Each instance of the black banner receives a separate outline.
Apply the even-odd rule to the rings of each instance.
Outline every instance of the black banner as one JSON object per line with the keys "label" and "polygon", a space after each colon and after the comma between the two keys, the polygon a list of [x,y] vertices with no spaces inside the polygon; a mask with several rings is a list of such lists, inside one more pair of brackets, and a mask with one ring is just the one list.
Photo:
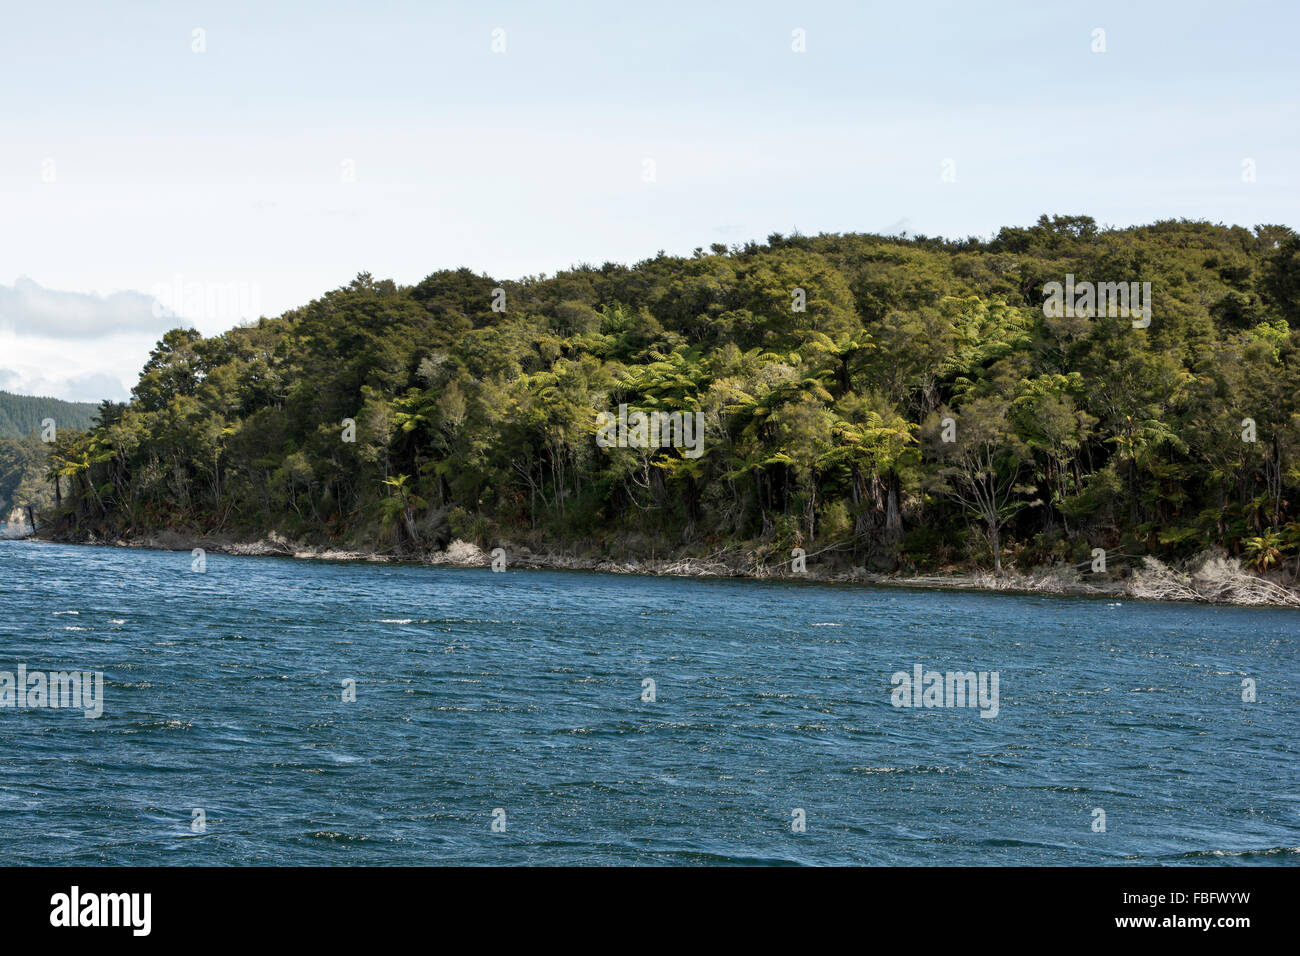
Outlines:
{"label": "black banner", "polygon": [[733,938],[767,933],[784,923],[795,932],[838,930],[922,947],[928,942],[1043,940],[1044,931],[1067,940],[1124,939],[1187,941],[1194,936],[1229,947],[1260,927],[1277,932],[1289,924],[1281,910],[1295,889],[1291,868],[1160,869],[1135,867],[1058,869],[958,868],[761,870],[757,869],[229,868],[179,869],[8,869],[0,872],[4,888],[0,910],[7,941],[37,936],[115,939],[125,943],[200,941],[368,943],[423,927],[460,925],[493,937],[507,927],[547,934],[604,929],[667,945],[690,925]]}

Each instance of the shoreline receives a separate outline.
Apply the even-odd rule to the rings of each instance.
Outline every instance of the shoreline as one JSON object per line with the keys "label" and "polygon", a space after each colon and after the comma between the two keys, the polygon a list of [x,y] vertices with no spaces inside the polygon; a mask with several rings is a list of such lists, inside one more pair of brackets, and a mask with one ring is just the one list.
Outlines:
{"label": "shoreline", "polygon": [[[806,572],[790,572],[788,561],[771,566],[753,563],[753,555],[740,549],[706,558],[676,557],[624,561],[510,547],[507,551],[507,568],[653,576],[856,585],[934,590],[948,590],[1206,604],[1217,606],[1300,609],[1300,590],[1241,570],[1239,563],[1221,554],[1205,553],[1186,570],[1175,570],[1150,557],[1129,574],[1091,582],[1071,566],[1006,571],[999,577],[985,570],[964,571],[948,574],[904,575],[869,571],[862,567],[818,567],[811,554]],[[364,550],[345,550],[293,542],[273,532],[258,541],[243,541],[228,537],[165,531],[131,538],[71,540],[35,533],[8,539],[38,541],[45,543],[185,552],[200,548],[209,553],[248,557],[273,557],[345,563],[371,563],[442,567],[487,568],[492,566],[492,553],[458,539],[444,549],[422,555]]]}

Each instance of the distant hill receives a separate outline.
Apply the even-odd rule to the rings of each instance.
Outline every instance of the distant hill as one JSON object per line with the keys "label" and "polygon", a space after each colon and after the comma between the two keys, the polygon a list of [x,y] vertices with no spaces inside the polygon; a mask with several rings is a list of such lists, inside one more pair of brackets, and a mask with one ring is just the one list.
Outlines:
{"label": "distant hill", "polygon": [[60,430],[66,429],[83,430],[90,428],[99,404],[71,402],[50,398],[19,395],[0,390],[0,438],[22,438],[40,430],[42,419],[53,418]]}

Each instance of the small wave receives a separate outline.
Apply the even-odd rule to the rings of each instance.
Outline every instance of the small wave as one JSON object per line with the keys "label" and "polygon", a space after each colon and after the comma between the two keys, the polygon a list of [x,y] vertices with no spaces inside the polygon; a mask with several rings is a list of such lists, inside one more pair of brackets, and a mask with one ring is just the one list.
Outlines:
{"label": "small wave", "polygon": [[1060,848],[1062,844],[1010,838],[991,838],[979,841],[974,845],[1000,848]]}
{"label": "small wave", "polygon": [[1300,854],[1300,847],[1269,847],[1271,848],[1240,850],[1203,850],[1187,852],[1179,855],[1181,859],[1210,858],[1246,858],[1259,856],[1266,857],[1293,854]]}
{"label": "small wave", "polygon": [[907,767],[878,767],[862,766],[850,767],[848,772],[853,773],[871,774],[880,773],[947,773],[947,768],[939,766],[932,766],[918,765]]}
{"label": "small wave", "polygon": [[318,840],[329,842],[340,842],[344,843],[357,842],[366,842],[372,839],[368,836],[363,834],[347,834],[335,831],[317,831],[306,834],[309,839]]}
{"label": "small wave", "polygon": [[52,612],[53,616],[72,615],[79,615],[79,611],[73,610],[66,610],[62,611],[58,611]]}
{"label": "small wave", "polygon": [[170,719],[166,720],[136,721],[134,726],[145,729],[187,730],[192,728],[192,722],[176,719]]}
{"label": "small wave", "polygon": [[[786,857],[760,855],[756,854],[731,854],[706,850],[684,849],[662,849],[654,847],[637,848],[639,852],[670,860],[679,860],[689,864],[709,865],[760,866],[765,867],[806,865],[797,860]],[[564,846],[556,841],[548,841],[538,845],[544,847],[552,844]]]}
{"label": "small wave", "polygon": [[842,627],[844,624],[832,622],[815,622],[808,626],[817,627]]}

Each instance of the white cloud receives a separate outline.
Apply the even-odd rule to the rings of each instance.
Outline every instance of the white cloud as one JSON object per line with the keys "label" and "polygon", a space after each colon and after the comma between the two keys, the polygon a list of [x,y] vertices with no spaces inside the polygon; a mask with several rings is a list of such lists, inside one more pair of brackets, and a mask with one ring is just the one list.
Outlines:
{"label": "white cloud", "polygon": [[157,307],[154,297],[136,291],[122,291],[103,296],[90,293],[65,292],[45,288],[29,278],[20,276],[11,286],[0,285],[0,332],[12,332],[15,336],[83,340],[130,333],[158,335],[179,324],[175,316]]}
{"label": "white cloud", "polygon": [[0,285],[0,389],[20,394],[47,396],[74,401],[126,400],[147,355],[166,330],[187,323],[160,306],[156,296],[134,291],[122,291],[108,295],[47,289],[28,277],[20,277],[10,286]]}
{"label": "white cloud", "polygon": [[106,399],[125,401],[128,397],[127,390],[115,375],[105,372],[91,372],[69,378],[61,387],[61,397],[68,401],[97,402]]}
{"label": "white cloud", "polygon": [[0,390],[17,394],[56,398],[65,400],[97,403],[105,398],[124,402],[129,396],[129,391],[119,375],[110,370],[96,370],[82,371],[67,375],[59,369],[39,370],[19,370],[0,368]]}
{"label": "white cloud", "polygon": [[91,339],[54,338],[18,334],[0,328],[0,389],[20,394],[45,396],[77,401],[122,400],[126,398],[151,350],[161,336],[150,333],[117,334]]}

